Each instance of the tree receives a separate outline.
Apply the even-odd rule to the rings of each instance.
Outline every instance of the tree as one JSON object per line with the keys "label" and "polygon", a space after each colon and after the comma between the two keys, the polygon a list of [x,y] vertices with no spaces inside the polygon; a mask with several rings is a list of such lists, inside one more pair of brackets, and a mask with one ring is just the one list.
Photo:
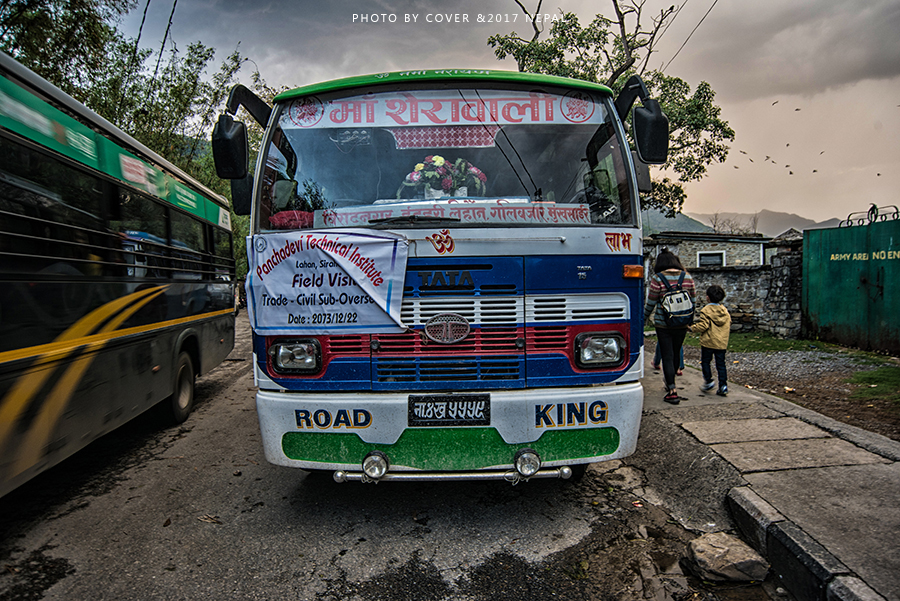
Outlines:
{"label": "tree", "polygon": [[736,215],[732,217],[727,217],[721,213],[715,212],[709,219],[710,225],[715,233],[746,235],[756,234],[758,229],[759,213],[756,213],[749,217],[747,223],[742,222]]}
{"label": "tree", "polygon": [[108,49],[116,36],[115,23],[134,6],[133,0],[7,0],[0,3],[0,49],[69,94],[79,98],[78,91],[91,85],[94,75],[104,68]]}
{"label": "tree", "polygon": [[516,60],[519,70],[570,77],[604,84],[618,92],[631,74],[640,73],[653,97],[659,100],[670,122],[669,160],[663,167],[676,175],[677,181],[664,177],[654,180],[651,197],[644,197],[644,208],[662,208],[670,217],[681,210],[686,196],[682,183],[698,180],[706,175],[708,164],[726,160],[734,132],[720,116],[721,110],[714,102],[715,92],[707,82],[701,82],[694,91],[683,79],[665,74],[661,69],[648,69],[649,60],[660,37],[677,12],[675,5],[652,16],[649,26],[645,26],[645,0],[611,0],[615,18],[611,19],[599,14],[584,28],[575,14],[567,13],[552,23],[547,40],[540,39],[544,31],[535,15],[540,14],[541,0],[532,15],[519,0],[515,0],[532,25],[533,35],[528,40],[515,33],[489,36],[488,41],[499,60],[510,57]]}

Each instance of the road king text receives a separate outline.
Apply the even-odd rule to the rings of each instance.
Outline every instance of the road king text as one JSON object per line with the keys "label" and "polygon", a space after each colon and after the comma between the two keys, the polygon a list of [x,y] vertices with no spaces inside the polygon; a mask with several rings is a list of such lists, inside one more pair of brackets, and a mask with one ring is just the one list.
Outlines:
{"label": "road king text", "polygon": [[369,411],[362,409],[341,409],[333,412],[323,409],[312,411],[303,409],[295,411],[296,424],[298,429],[361,429],[369,427],[372,422],[372,415]]}
{"label": "road king text", "polygon": [[608,418],[608,408],[606,403],[598,400],[588,404],[584,402],[574,403],[553,403],[545,405],[535,405],[535,428],[549,427],[586,426],[589,420],[592,424],[606,423]]}

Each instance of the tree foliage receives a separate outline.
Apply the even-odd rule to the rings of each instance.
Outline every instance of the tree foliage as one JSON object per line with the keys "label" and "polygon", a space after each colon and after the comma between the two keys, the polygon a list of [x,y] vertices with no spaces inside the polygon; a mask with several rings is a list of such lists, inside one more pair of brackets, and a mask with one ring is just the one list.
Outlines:
{"label": "tree foliage", "polygon": [[[648,26],[645,11],[646,0],[612,0],[613,18],[598,14],[587,26],[583,26],[576,15],[570,12],[553,21],[546,39],[540,39],[545,32],[520,0],[515,0],[532,24],[533,34],[530,40],[516,33],[491,35],[487,40],[498,59],[513,58],[521,71],[556,75],[602,83],[618,92],[632,74],[640,73],[653,97],[658,99],[670,122],[669,159],[663,169],[675,174],[677,181],[667,177],[653,180],[653,191],[649,197],[643,197],[644,208],[659,208],[672,216],[682,208],[686,195],[682,184],[705,177],[709,164],[726,160],[734,132],[720,116],[721,110],[715,103],[715,92],[705,80],[692,91],[688,83],[659,69],[648,69],[649,60],[664,30],[677,12],[674,5],[652,16]],[[540,14],[539,1],[534,14]]]}
{"label": "tree foliage", "polygon": [[117,35],[115,25],[133,6],[133,0],[5,0],[0,3],[0,49],[69,94],[78,97],[78,91],[90,86],[95,74],[104,68],[108,48]]}

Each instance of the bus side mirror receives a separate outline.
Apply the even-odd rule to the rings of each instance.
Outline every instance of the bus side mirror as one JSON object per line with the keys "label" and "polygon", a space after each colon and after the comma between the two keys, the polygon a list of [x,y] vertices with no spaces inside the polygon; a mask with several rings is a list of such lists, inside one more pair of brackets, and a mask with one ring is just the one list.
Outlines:
{"label": "bus side mirror", "polygon": [[243,122],[235,121],[231,115],[222,113],[214,127],[211,140],[214,160],[217,176],[223,179],[238,180],[245,178],[248,172],[248,159],[249,155],[247,130]]}
{"label": "bus side mirror", "polygon": [[243,178],[231,180],[232,203],[232,209],[236,215],[250,215],[253,184],[253,175],[248,173]]}
{"label": "bus side mirror", "polygon": [[641,160],[637,153],[638,152],[632,152],[632,159],[634,164],[637,182],[638,193],[652,193],[652,182],[650,174],[649,165]]}
{"label": "bus side mirror", "polygon": [[642,106],[634,108],[632,117],[633,133],[638,155],[644,164],[663,164],[667,161],[669,130],[668,118],[662,111],[658,101],[648,98],[642,100]]}

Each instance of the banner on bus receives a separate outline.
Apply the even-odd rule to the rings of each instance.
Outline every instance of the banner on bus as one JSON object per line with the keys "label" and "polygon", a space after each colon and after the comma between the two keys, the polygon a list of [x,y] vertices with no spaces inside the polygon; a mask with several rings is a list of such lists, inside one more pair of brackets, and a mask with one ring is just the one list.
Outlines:
{"label": "banner on bus", "polygon": [[405,236],[384,232],[348,229],[340,231],[309,231],[264,234],[248,237],[249,274],[246,281],[249,315],[255,331],[268,335],[364,333],[397,333],[405,330],[400,315],[409,241]]}
{"label": "banner on bus", "polygon": [[417,90],[383,93],[324,101],[315,96],[309,96],[293,101],[282,115],[281,126],[285,129],[306,129],[360,126],[393,128],[493,124],[497,125],[580,124],[605,122],[606,118],[604,106],[587,91],[572,90],[562,95],[520,91],[468,90],[444,90],[430,91]]}

